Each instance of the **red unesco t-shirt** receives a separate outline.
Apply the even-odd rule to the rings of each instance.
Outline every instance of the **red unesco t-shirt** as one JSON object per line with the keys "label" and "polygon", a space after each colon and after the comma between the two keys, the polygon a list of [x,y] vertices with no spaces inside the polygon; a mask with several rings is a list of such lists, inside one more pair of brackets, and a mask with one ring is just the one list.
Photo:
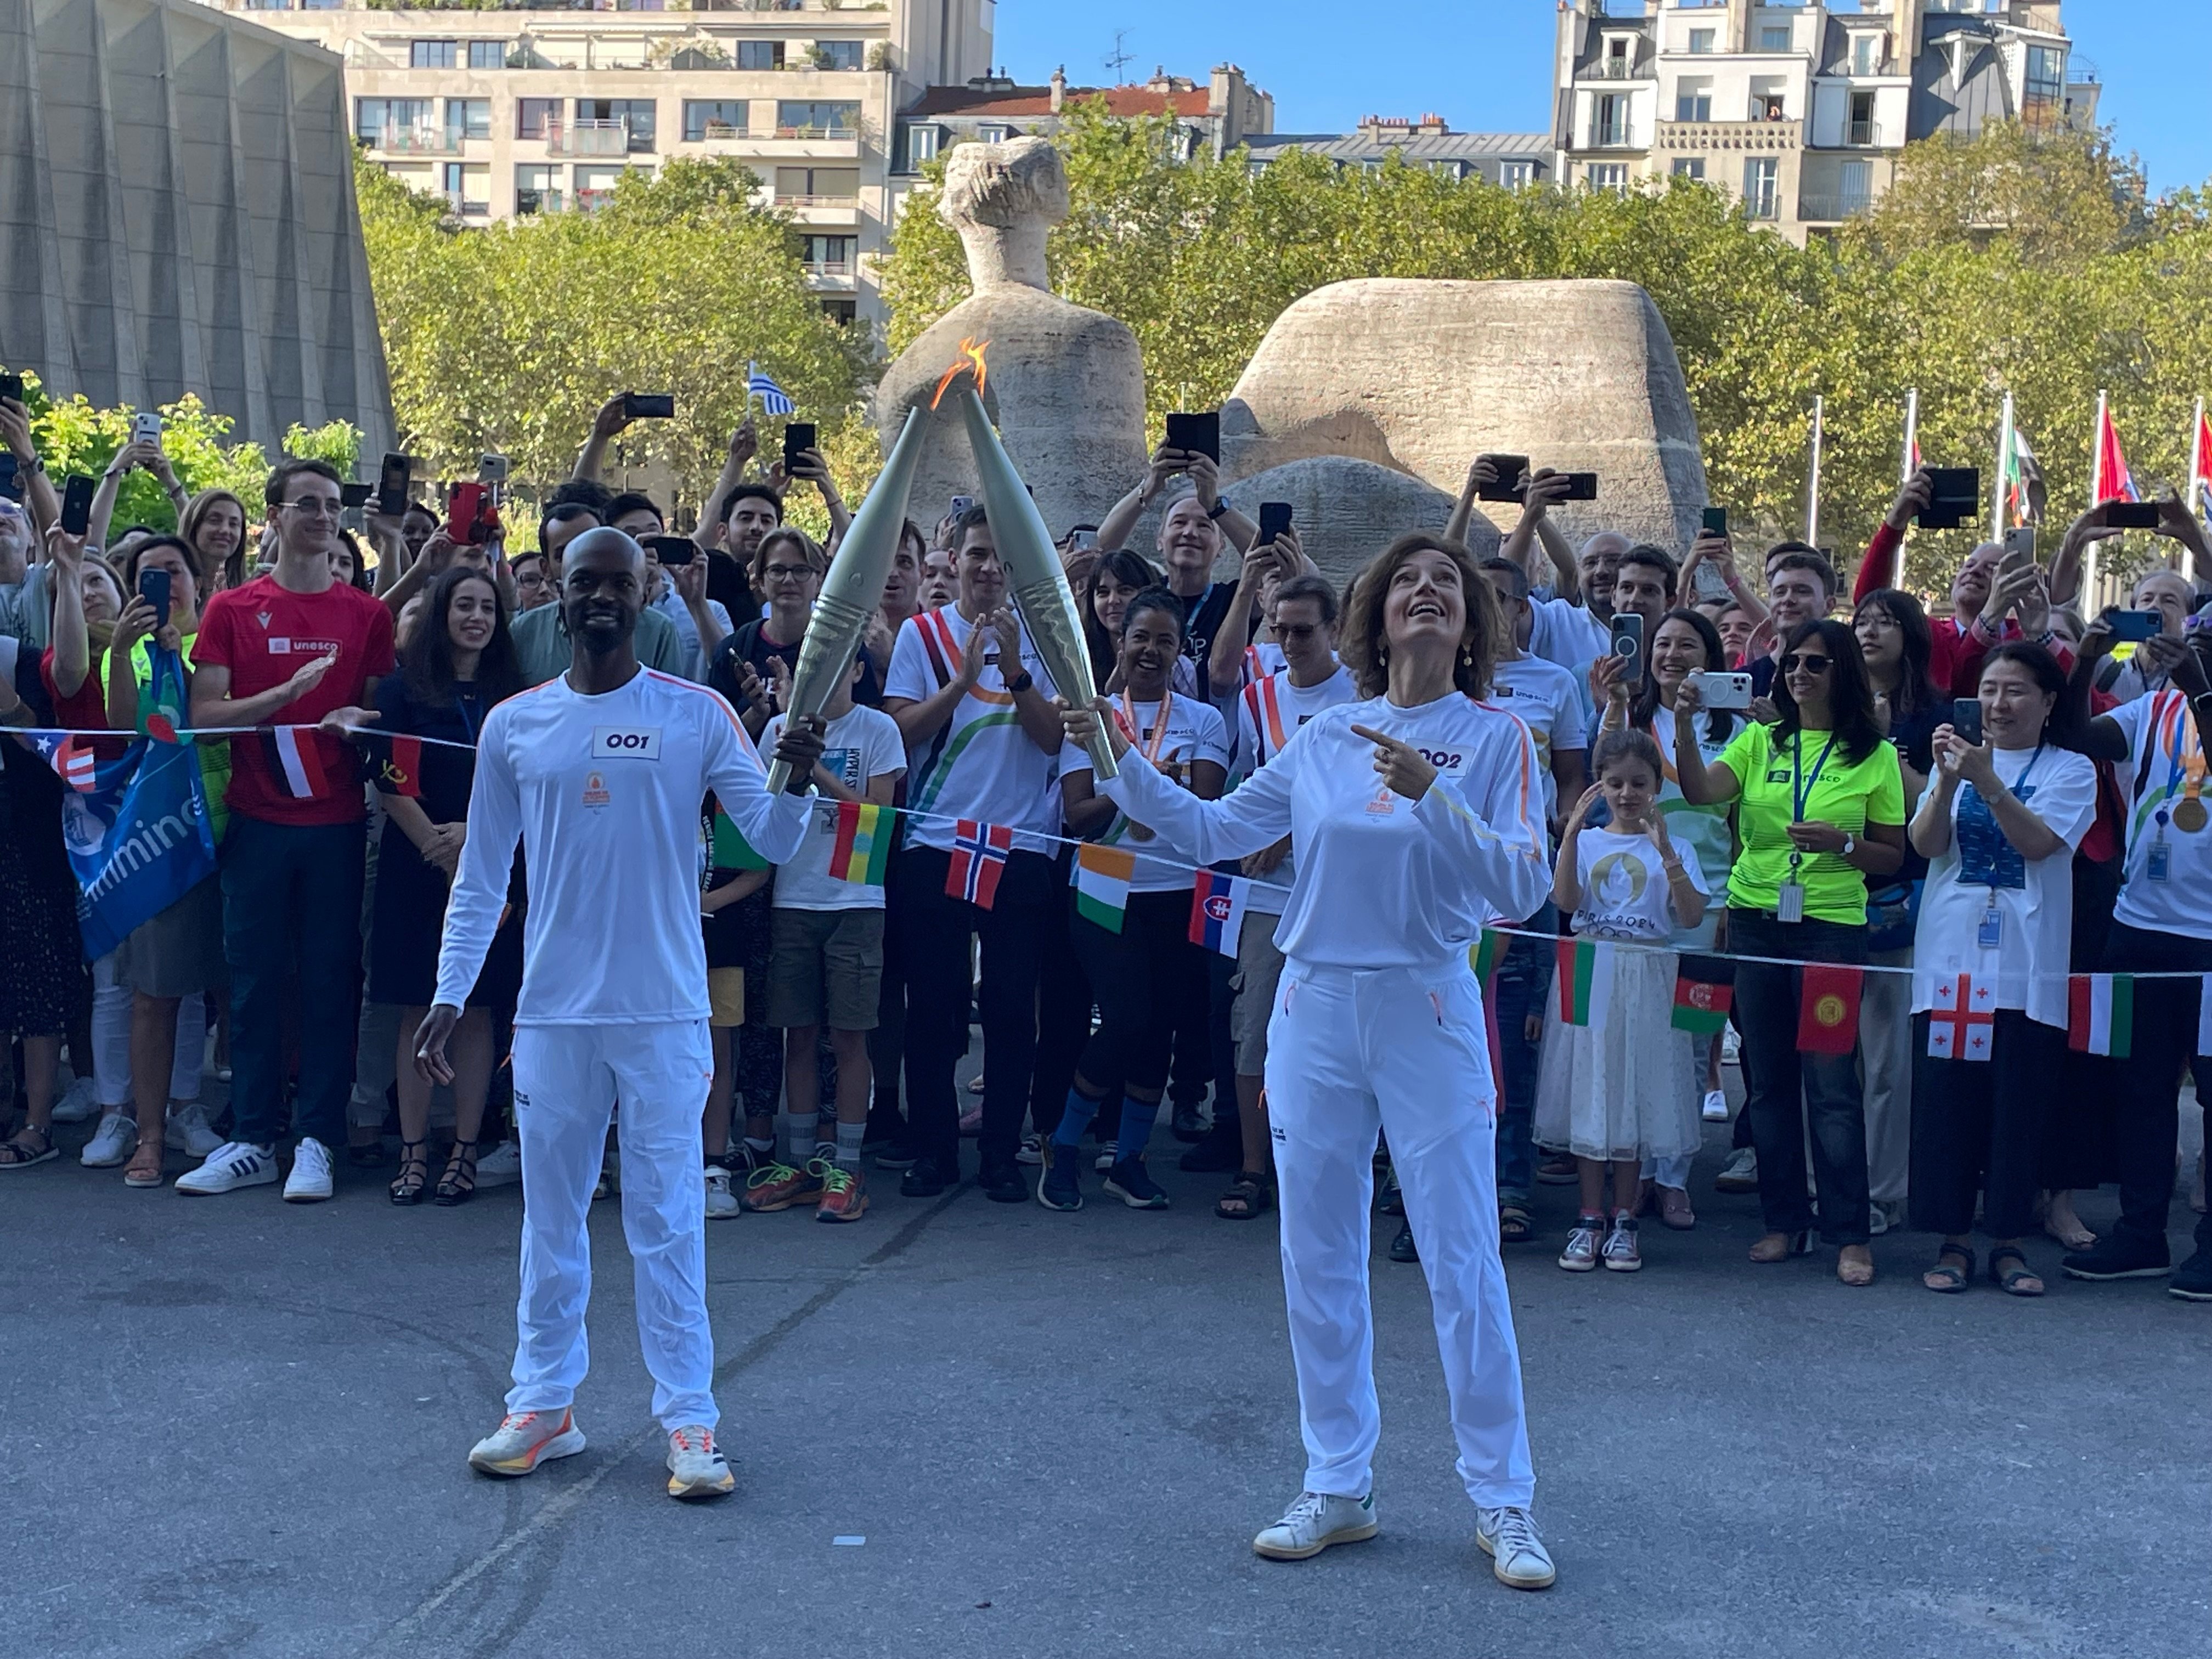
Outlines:
{"label": "red unesco t-shirt", "polygon": [[[368,703],[367,682],[393,672],[393,620],[386,605],[354,587],[337,583],[320,593],[295,593],[264,576],[216,595],[207,604],[193,651],[196,664],[228,668],[232,698],[244,699],[276,688],[311,661],[335,648],[338,659],[316,686],[268,718],[271,723],[312,725],[336,708]],[[328,825],[356,822],[365,816],[365,800],[351,744],[317,732],[299,732],[301,773],[314,793],[300,799],[297,781],[278,777],[270,745],[259,734],[232,738],[233,772],[226,799],[232,811],[264,822],[296,825]]]}

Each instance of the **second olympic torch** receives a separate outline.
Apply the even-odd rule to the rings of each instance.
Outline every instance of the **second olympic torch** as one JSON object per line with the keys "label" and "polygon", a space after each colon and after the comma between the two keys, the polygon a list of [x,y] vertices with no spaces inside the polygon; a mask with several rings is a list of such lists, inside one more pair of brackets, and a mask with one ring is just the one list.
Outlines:
{"label": "second olympic torch", "polygon": [[[978,394],[986,374],[982,346],[963,342],[963,356],[939,387],[939,398],[956,376],[972,365],[975,383],[961,386],[957,398],[976,465],[977,480],[997,550],[1018,611],[1059,694],[1071,708],[1089,708],[1097,695],[1078,607],[1047,526],[1005,449]],[[1096,779],[1111,779],[1118,770],[1109,740],[1102,728],[1087,744]]]}
{"label": "second olympic torch", "polygon": [[[790,715],[819,715],[849,672],[870,616],[879,606],[903,528],[909,491],[920,460],[927,416],[915,409],[909,415],[880,475],[850,523],[827,572],[805,633],[793,678]],[[771,793],[781,793],[790,783],[790,767],[778,760],[771,765],[768,781]]]}

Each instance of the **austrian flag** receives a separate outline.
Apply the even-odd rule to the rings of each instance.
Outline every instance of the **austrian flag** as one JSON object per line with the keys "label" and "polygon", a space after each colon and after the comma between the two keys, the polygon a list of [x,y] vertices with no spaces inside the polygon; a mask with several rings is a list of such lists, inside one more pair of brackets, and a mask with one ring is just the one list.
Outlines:
{"label": "austrian flag", "polygon": [[325,769],[313,727],[286,726],[264,729],[260,733],[264,760],[274,784],[294,799],[313,799],[329,793]]}
{"label": "austrian flag", "polygon": [[996,889],[1012,848],[1012,831],[1008,827],[963,819],[957,822],[955,844],[951,854],[945,894],[988,909],[994,908]]}
{"label": "austrian flag", "polygon": [[1953,981],[1939,982],[1936,988],[1934,1006],[1929,1012],[1929,1054],[1933,1058],[1986,1062],[1991,1059],[1995,1003],[1995,987],[1962,973]]}

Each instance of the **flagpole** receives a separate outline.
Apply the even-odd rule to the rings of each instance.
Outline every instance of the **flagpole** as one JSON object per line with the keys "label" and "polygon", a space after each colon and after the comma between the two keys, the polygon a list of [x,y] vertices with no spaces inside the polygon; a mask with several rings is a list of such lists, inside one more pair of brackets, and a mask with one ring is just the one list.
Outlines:
{"label": "flagpole", "polygon": [[[2201,522],[2203,514],[2206,478],[2203,470],[2203,436],[2204,429],[2205,400],[2201,394],[2196,399],[2190,442],[2191,471],[2187,501],[2191,514]],[[2185,547],[2183,552],[2183,574],[2193,583],[2196,579],[2196,556],[2192,548]]]}
{"label": "flagpole", "polygon": [[[2093,509],[2102,502],[2106,486],[2102,475],[2104,438],[2108,416],[2108,393],[2104,388],[2098,392],[2095,424],[2093,429],[2093,452],[2088,506]],[[2082,590],[2085,614],[2094,615],[2099,608],[2098,587],[2100,542],[2093,540],[2087,544],[2084,561]]]}
{"label": "flagpole", "polygon": [[1819,511],[1824,418],[1824,398],[1816,393],[1812,421],[1810,463],[1805,542],[1809,545],[1818,547]]}
{"label": "flagpole", "polygon": [[2007,507],[2009,492],[2008,471],[2011,464],[2014,417],[2014,396],[2008,390],[2004,395],[1997,451],[1993,514],[1994,538],[2002,541],[2007,528]]}
{"label": "flagpole", "polygon": [[1913,458],[1917,443],[1917,388],[1908,389],[1904,447],[1899,482],[1909,482],[1914,471]]}

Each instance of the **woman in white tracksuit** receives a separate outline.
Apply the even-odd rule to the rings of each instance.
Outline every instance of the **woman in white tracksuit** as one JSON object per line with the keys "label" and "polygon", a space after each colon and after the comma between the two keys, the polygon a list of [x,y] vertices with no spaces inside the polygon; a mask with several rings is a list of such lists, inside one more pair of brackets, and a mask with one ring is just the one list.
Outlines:
{"label": "woman in white tracksuit", "polygon": [[[1463,1481],[1478,1510],[1477,1538],[1505,1583],[1535,1589],[1553,1583],[1553,1567],[1528,1517],[1534,1486],[1513,1326],[1499,1253],[1493,1152],[1496,1106],[1480,997],[1468,956],[1486,917],[1532,915],[1547,890],[1541,787],[1533,741],[1519,720],[1480,701],[1502,627],[1491,587],[1459,544],[1420,532],[1400,538],[1360,574],[1347,610],[1344,655],[1364,699],[1316,714],[1267,765],[1221,801],[1202,801],[1145,764],[1107,721],[1123,767],[1101,790],[1182,854],[1205,865],[1250,854],[1291,836],[1297,873],[1276,940],[1286,958],[1268,1030],[1267,1086],[1280,1187],[1282,1257],[1308,1465],[1299,1499],[1254,1540],[1260,1555],[1297,1559],[1376,1533],[1370,1473],[1379,1432],[1367,1279],[1373,1153],[1378,1126],[1387,1131],[1431,1292]],[[1067,726],[1079,739],[1098,728],[1096,711],[1071,711]]]}

